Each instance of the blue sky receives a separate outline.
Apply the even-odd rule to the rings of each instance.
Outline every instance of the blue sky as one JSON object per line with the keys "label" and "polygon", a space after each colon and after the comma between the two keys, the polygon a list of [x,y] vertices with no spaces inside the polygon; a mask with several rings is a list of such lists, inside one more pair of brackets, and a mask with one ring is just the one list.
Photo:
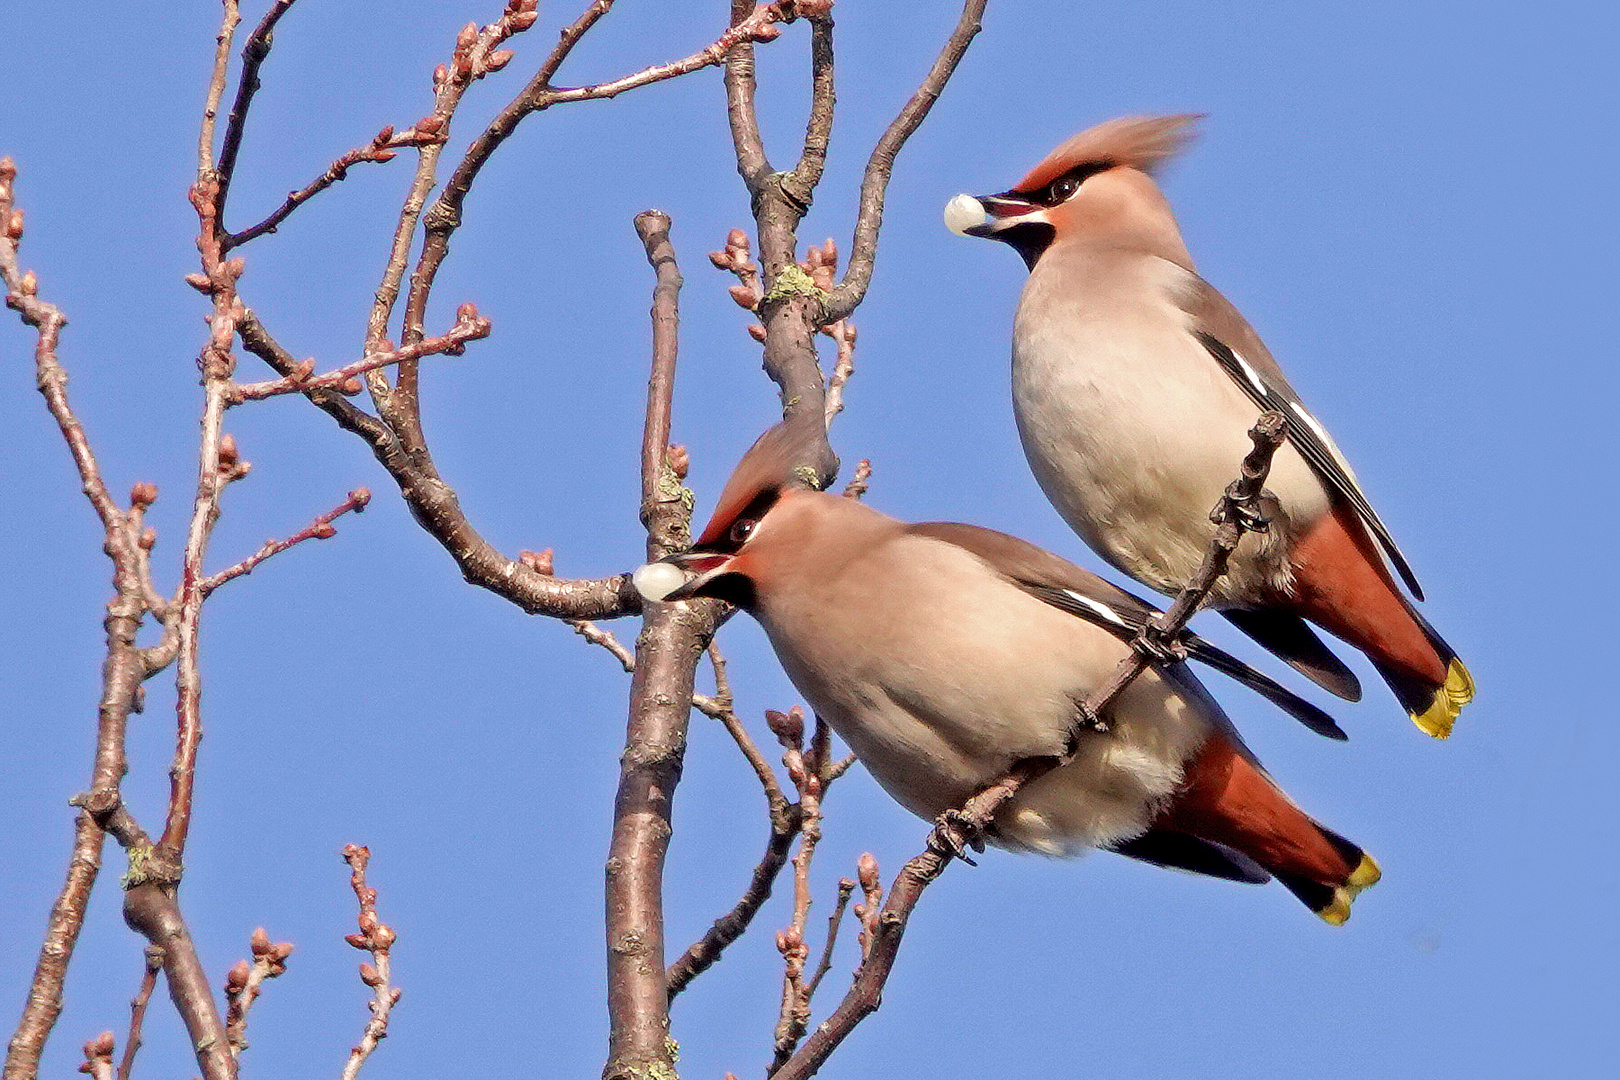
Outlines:
{"label": "blue sky", "polygon": [[[1427,587],[1427,614],[1471,665],[1481,692],[1446,745],[1421,737],[1382,688],[1332,709],[1352,739],[1322,741],[1238,688],[1210,681],[1277,778],[1314,814],[1374,852],[1386,873],[1342,931],[1318,924],[1287,893],[1174,875],[1105,855],[1068,863],[991,853],[977,869],[955,866],[921,904],[884,1002],[823,1075],[1023,1075],[1463,1078],[1594,1075],[1613,1052],[1616,864],[1611,823],[1613,536],[1613,12],[1561,1],[1515,10],[1457,3],[1049,5],[997,0],[957,78],[899,162],[837,450],[875,463],[870,504],[906,519],[961,519],[1008,530],[1096,567],[1040,496],[1016,446],[1007,385],[1007,331],[1024,270],[1009,250],[948,235],[938,213],[952,193],[1001,190],[1074,130],[1122,112],[1207,111],[1205,135],[1165,178],[1199,268],[1246,312],[1350,458]],[[254,1010],[246,1070],[332,1075],[366,1020],[341,845],[368,843],[404,997],[371,1075],[591,1073],[605,1054],[600,887],[628,682],[606,654],[461,582],[447,556],[413,524],[365,449],[300,400],[241,408],[229,424],[255,471],[230,492],[212,550],[216,570],[369,484],[379,496],[365,515],[220,591],[204,615],[206,736],[183,902],[216,985],[259,924],[299,949]],[[648,205],[669,210],[687,279],[675,438],[691,446],[700,516],[744,446],[775,417],[775,396],[707,252],[745,218],[714,71],[606,101],[531,118],[479,183],[436,293],[435,328],[468,299],[494,320],[494,337],[425,367],[425,419],[442,468],[482,532],[505,551],[555,546],[560,574],[595,577],[640,560],[636,472],[651,280],[629,220]],[[0,151],[18,160],[27,263],[72,320],[62,349],[75,400],[115,489],[156,481],[159,571],[171,585],[192,485],[202,301],[178,279],[195,268],[195,218],[185,198],[218,5],[117,3],[79,14],[24,0],[0,24]],[[88,779],[108,572],[96,526],[32,384],[29,335],[9,315],[0,332],[0,406],[8,436],[0,643],[12,673],[1,685],[0,1017],[15,1016],[71,840],[69,798]],[[303,1],[282,23],[232,199],[238,228],[380,128],[419,117],[458,26],[499,3]],[[354,359],[410,162],[361,167],[245,254],[244,295],[293,352],[334,364]],[[845,2],[838,7],[840,105],[832,159],[804,239],[847,238],[864,154],[931,60],[955,5]],[[669,938],[678,949],[734,900],[766,836],[758,788],[718,727],[695,716],[670,861]],[[780,896],[750,935],[675,1006],[685,1076],[758,1075],[767,1059],[780,972],[770,933],[788,918]],[[125,1024],[142,944],[119,919],[119,854],[111,846],[46,1070],[70,1073],[84,1038]],[[689,52],[714,37],[724,5],[622,0],[560,77],[590,82]],[[820,915],[866,849],[892,874],[926,833],[857,770],[833,789],[816,873]],[[805,97],[806,27],[760,52],[766,129],[777,163],[790,163]],[[159,679],[132,731],[126,796],[143,822],[162,813],[173,701]],[[745,716],[797,701],[753,624],[737,619],[722,634]],[[546,5],[510,69],[474,89],[452,145],[500,106],[573,9]],[[183,1033],[167,1007],[152,1011],[142,1074],[191,1075]],[[851,934],[823,994],[854,964]]]}

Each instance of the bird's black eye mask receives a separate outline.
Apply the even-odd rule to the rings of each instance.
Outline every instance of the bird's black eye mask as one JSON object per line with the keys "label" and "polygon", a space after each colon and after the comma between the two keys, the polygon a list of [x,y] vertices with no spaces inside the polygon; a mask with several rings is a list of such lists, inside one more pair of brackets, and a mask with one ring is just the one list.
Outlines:
{"label": "bird's black eye mask", "polygon": [[1116,163],[1110,160],[1104,159],[1086,162],[1067,171],[1040,188],[1030,191],[1013,191],[1006,193],[1011,197],[1025,200],[1032,204],[1047,207],[1054,207],[1066,201],[1074,195],[1087,178],[1114,167]]}
{"label": "bird's black eye mask", "polygon": [[692,550],[707,553],[728,555],[735,554],[747,542],[755,526],[780,498],[783,490],[779,487],[773,487],[760,493],[732,518],[724,533],[711,541],[697,545]]}

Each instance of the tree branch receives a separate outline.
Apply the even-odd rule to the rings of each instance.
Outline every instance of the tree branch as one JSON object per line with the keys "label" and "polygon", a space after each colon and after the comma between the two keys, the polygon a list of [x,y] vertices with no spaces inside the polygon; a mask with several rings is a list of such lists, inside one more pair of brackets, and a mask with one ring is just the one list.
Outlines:
{"label": "tree branch", "polygon": [[345,940],[353,947],[370,953],[373,961],[360,965],[360,976],[363,983],[372,989],[374,995],[368,1005],[371,1016],[364,1029],[361,1041],[353,1048],[341,1074],[340,1080],[356,1080],[362,1066],[387,1034],[391,1011],[401,998],[401,991],[391,984],[391,947],[395,940],[395,932],[378,918],[375,906],[377,891],[367,884],[365,875],[371,853],[367,847],[350,844],[345,847],[343,855],[351,870],[351,885],[359,902],[358,933],[347,936]]}
{"label": "tree branch", "polygon": [[349,168],[361,162],[384,163],[393,159],[398,148],[418,147],[444,141],[444,133],[424,134],[412,128],[396,133],[392,126],[382,129],[369,145],[350,150],[338,158],[318,177],[303,188],[290,192],[280,207],[258,223],[239,232],[225,235],[221,240],[222,248],[227,251],[266,234],[276,232],[279,226],[300,206],[322,191],[346,178]]}
{"label": "tree branch", "polygon": [[368,489],[360,488],[350,492],[346,500],[332,510],[316,517],[313,522],[302,530],[282,540],[268,540],[258,551],[230,567],[205,579],[200,586],[205,597],[229,580],[249,574],[262,562],[302,542],[313,539],[326,539],[336,534],[332,522],[347,512],[361,513],[372,497]]}
{"label": "tree branch", "polygon": [[[1062,759],[1042,758],[1018,763],[1007,775],[977,794],[960,810],[943,815],[930,836],[928,849],[908,862],[895,879],[869,938],[869,952],[843,1002],[772,1079],[799,1080],[812,1075],[860,1021],[877,1009],[910,915],[923,892],[967,846],[976,842],[999,809],[1026,784],[1065,763]],[[1260,512],[1260,497],[1273,455],[1285,438],[1285,419],[1278,413],[1266,412],[1249,433],[1255,446],[1242,462],[1240,479],[1230,486],[1211,516],[1218,524],[1197,575],[1180,592],[1171,610],[1136,636],[1131,655],[1122,660],[1111,677],[1087,696],[1084,713],[1101,718],[1114,698],[1160,654],[1160,641],[1174,641],[1221,575],[1244,532],[1266,527]]]}
{"label": "tree branch", "polygon": [[[92,889],[99,873],[104,836],[112,828],[125,840],[145,840],[122,804],[119,787],[126,770],[125,737],[128,720],[146,675],[144,658],[136,642],[144,611],[140,554],[127,517],[109,493],[86,434],[68,399],[66,374],[56,353],[66,319],[57,307],[39,299],[36,275],[21,270],[17,258],[25,221],[14,203],[15,166],[8,157],[0,160],[0,278],[7,290],[6,305],[38,332],[34,354],[37,385],[71,453],[85,493],[103,524],[106,551],[114,566],[114,592],[104,621],[106,648],[98,710],[96,746],[89,790],[74,801],[80,806],[66,879],[51,910],[22,1016],[9,1044],[3,1075],[6,1080],[35,1080],[46,1040],[60,1015],[66,971],[83,925]],[[139,503],[146,492],[141,488],[132,502]]]}
{"label": "tree branch", "polygon": [[468,341],[486,338],[491,331],[491,322],[479,314],[475,306],[464,302],[458,309],[456,323],[445,335],[422,339],[401,348],[368,355],[343,367],[318,375],[313,374],[314,360],[304,360],[291,372],[280,379],[245,384],[235,383],[229,389],[226,404],[230,406],[278,395],[318,389],[332,389],[347,394],[359,393],[361,387],[356,376],[388,366],[415,360],[428,355],[461,355]]}
{"label": "tree branch", "polygon": [[[681,771],[696,665],[718,622],[720,606],[709,601],[648,605],[637,647],[611,845],[605,873],[608,964],[609,1057],[603,1080],[637,1080],[675,1071],[669,1045],[668,994],[664,976],[663,866],[671,830],[672,799]],[[676,306],[680,277],[668,239],[668,216],[651,211],[637,217],[636,225],[658,279],[654,289],[652,374],[643,440],[642,519],[647,526],[647,557],[654,560],[684,546],[689,537],[689,503],[667,484],[668,414],[676,355]]]}
{"label": "tree branch", "polygon": [[[602,579],[560,580],[519,560],[509,559],[487,542],[467,520],[454,490],[429,468],[421,467],[408,453],[388,425],[359,407],[332,388],[310,388],[299,391],[345,430],[361,437],[394,481],[419,524],[454,558],[465,580],[505,598],[528,613],[566,619],[607,619],[640,613],[642,601],[625,573]],[[280,374],[290,377],[303,365],[270,335],[253,311],[244,310],[237,328],[244,347]]]}
{"label": "tree branch", "polygon": [[131,1019],[123,1055],[117,1073],[117,1080],[130,1080],[136,1055],[143,1043],[142,1033],[145,1015],[155,988],[157,976],[163,965],[164,958],[160,950],[149,944],[144,952],[143,975],[135,996],[131,1002]]}
{"label": "tree branch", "polygon": [[966,0],[959,21],[921,85],[878,141],[870,157],[863,176],[859,209],[848,266],[842,282],[832,293],[826,305],[825,321],[832,322],[848,317],[861,302],[871,280],[887,187],[897,153],[926,117],[980,28],[987,0]]}
{"label": "tree branch", "polygon": [[232,1055],[238,1058],[248,1047],[246,1032],[249,1013],[260,993],[265,980],[278,977],[286,972],[286,961],[294,947],[290,942],[272,943],[262,927],[254,931],[250,939],[251,962],[245,959],[238,962],[228,973],[225,986],[225,994],[228,1005],[226,1024],[227,1037]]}
{"label": "tree branch", "polygon": [[[272,47],[275,25],[297,0],[276,0],[250,35],[242,50],[242,63],[235,100],[230,114],[213,178],[219,185],[217,201],[218,213],[216,225],[223,232],[226,197],[234,175],[249,110],[254,96],[261,87],[259,72]],[[220,52],[216,58],[216,75],[220,90],[211,92],[210,107],[205,116],[204,147],[212,149],[212,118],[222,91],[229,46],[229,32],[222,31]],[[237,5],[234,0],[226,0],[227,11],[234,11]],[[235,23],[227,14],[227,31],[234,31]],[[200,168],[199,179],[207,179]],[[225,249],[234,245],[226,242]]]}

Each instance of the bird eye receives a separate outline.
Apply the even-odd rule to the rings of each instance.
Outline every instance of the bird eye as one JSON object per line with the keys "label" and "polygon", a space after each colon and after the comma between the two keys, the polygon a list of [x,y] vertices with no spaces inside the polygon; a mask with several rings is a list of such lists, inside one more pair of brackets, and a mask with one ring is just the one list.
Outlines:
{"label": "bird eye", "polygon": [[756,528],[757,520],[745,518],[735,522],[731,528],[729,534],[731,541],[739,545],[745,542]]}
{"label": "bird eye", "polygon": [[1050,196],[1053,203],[1063,202],[1073,196],[1078,190],[1080,186],[1080,180],[1072,176],[1064,176],[1053,182],[1050,187]]}

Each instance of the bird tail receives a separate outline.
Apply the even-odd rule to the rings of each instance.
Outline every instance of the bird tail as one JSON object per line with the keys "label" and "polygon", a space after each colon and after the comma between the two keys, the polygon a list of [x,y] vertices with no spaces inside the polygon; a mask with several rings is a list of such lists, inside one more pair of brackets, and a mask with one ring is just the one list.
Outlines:
{"label": "bird tail", "polygon": [[1182,832],[1236,851],[1278,879],[1315,914],[1333,926],[1345,923],[1356,895],[1380,880],[1379,865],[1360,847],[1318,823],[1297,806],[1247,754],[1224,734],[1214,733],[1184,769],[1184,785],[1152,827]]}
{"label": "bird tail", "polygon": [[1365,652],[1418,727],[1435,738],[1447,738],[1462,707],[1474,697],[1473,678],[1451,648],[1399,590],[1365,528],[1348,507],[1340,506],[1317,522],[1294,548],[1294,611]]}
{"label": "bird tail", "polygon": [[1473,699],[1475,688],[1471,674],[1456,654],[1424,618],[1407,603],[1407,613],[1422,631],[1444,669],[1444,678],[1437,686],[1432,677],[1414,674],[1409,667],[1392,658],[1369,652],[1369,658],[1417,726],[1432,737],[1443,739],[1449,737],[1461,709]]}

